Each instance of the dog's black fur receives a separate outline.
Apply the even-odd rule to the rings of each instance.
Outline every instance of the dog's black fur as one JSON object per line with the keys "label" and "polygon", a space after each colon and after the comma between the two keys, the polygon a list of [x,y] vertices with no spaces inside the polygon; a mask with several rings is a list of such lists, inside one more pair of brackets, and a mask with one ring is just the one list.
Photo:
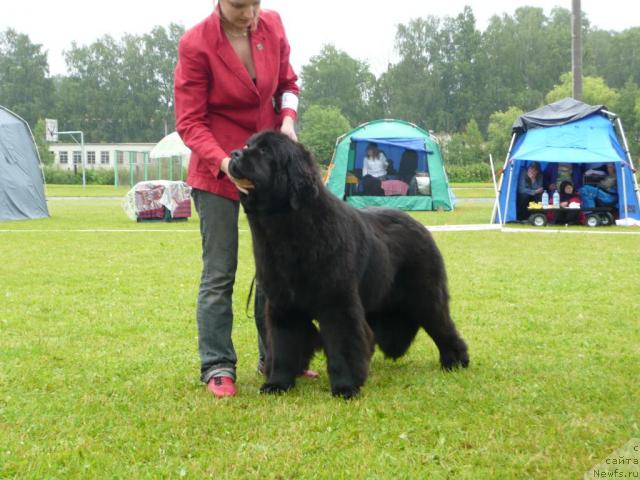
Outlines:
{"label": "dog's black fur", "polygon": [[[268,131],[256,134],[248,142],[246,148],[232,152],[229,170],[233,177],[250,180],[255,187],[240,198],[248,217],[252,234],[258,281],[267,296],[267,321],[270,343],[266,382],[261,388],[261,392],[281,392],[293,387],[297,375],[307,368],[315,350],[323,347],[326,354],[332,394],[348,398],[355,396],[366,379],[375,342],[387,357],[398,358],[406,352],[421,326],[430,335],[439,349],[441,366],[445,369],[469,365],[467,346],[457,331],[449,313],[446,273],[441,254],[427,229],[401,211],[378,208],[358,210],[341,201],[324,187],[312,157],[303,146],[278,133]],[[316,319],[320,330],[312,322]]]}

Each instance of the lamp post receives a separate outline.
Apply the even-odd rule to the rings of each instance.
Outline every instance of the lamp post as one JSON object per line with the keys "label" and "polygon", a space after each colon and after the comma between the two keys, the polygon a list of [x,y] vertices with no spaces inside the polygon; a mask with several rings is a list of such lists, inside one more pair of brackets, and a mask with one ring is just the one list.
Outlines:
{"label": "lamp post", "polygon": [[572,0],[572,62],[573,98],[581,101],[583,96],[582,85],[582,59],[581,36],[581,0]]}

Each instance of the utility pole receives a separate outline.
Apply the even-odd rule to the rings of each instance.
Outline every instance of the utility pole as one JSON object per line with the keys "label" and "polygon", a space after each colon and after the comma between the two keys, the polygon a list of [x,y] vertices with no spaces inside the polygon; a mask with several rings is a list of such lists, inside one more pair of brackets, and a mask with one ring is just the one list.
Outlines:
{"label": "utility pole", "polygon": [[581,101],[583,96],[582,85],[582,61],[581,28],[581,0],[572,0],[572,60],[573,98]]}

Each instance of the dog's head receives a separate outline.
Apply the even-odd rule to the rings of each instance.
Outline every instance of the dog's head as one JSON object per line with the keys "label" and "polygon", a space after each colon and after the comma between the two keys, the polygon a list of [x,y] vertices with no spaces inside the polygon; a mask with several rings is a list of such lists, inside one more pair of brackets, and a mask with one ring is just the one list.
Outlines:
{"label": "dog's head", "polygon": [[246,211],[252,213],[282,211],[289,208],[297,209],[318,195],[320,182],[318,170],[310,154],[303,145],[290,139],[286,135],[272,131],[264,131],[251,136],[244,149],[232,151],[229,166],[229,172],[234,178],[250,180],[255,187],[246,194],[242,194],[241,199]]}

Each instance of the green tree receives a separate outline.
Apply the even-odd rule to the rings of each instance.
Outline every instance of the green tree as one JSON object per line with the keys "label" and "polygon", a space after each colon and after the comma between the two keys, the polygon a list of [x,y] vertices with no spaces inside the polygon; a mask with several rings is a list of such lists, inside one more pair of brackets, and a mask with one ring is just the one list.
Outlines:
{"label": "green tree", "polygon": [[53,153],[49,149],[49,142],[46,141],[45,136],[45,123],[43,119],[38,119],[32,133],[38,150],[41,161],[44,165],[52,165],[54,162],[54,157]]}
{"label": "green tree", "polygon": [[632,79],[636,84],[640,84],[640,59],[637,53],[640,49],[640,27],[635,27],[619,32],[607,32],[596,30],[587,34],[585,41],[585,62],[595,74],[604,77],[609,85],[615,88],[622,88],[628,79]]}
{"label": "green tree", "polygon": [[620,90],[617,103],[611,107],[615,113],[619,115],[621,119],[629,145],[629,149],[634,157],[638,154],[640,138],[640,123],[637,122],[635,108],[637,103],[640,98],[640,89],[636,83],[629,79],[621,90]]}
{"label": "green tree", "polygon": [[430,16],[424,18],[413,19],[407,25],[399,24],[395,40],[395,46],[400,61],[391,65],[378,81],[378,96],[385,116],[407,120],[423,127],[436,130],[447,131],[454,129],[453,115],[448,111],[443,57],[444,39],[442,33],[443,23],[438,17]]}
{"label": "green tree", "polygon": [[487,77],[487,97],[490,101],[491,108],[488,113],[497,110],[504,110],[513,105],[528,110],[538,107],[544,102],[544,93],[552,89],[554,80],[571,67],[571,50],[570,11],[559,8],[553,9],[550,17],[545,16],[542,8],[522,7],[516,10],[513,16],[505,15],[492,17],[483,35],[483,46],[489,58],[490,73]]}
{"label": "green tree", "polygon": [[88,141],[124,142],[157,141],[173,128],[173,69],[177,59],[177,42],[183,31],[182,27],[172,24],[167,28],[157,27],[143,36],[125,35],[119,40],[106,36],[87,46],[74,45],[65,53],[70,75],[56,81],[57,97],[56,113],[64,129],[83,130]]}
{"label": "green tree", "polygon": [[484,139],[475,119],[471,119],[462,133],[453,134],[451,139],[446,146],[446,155],[447,163],[454,165],[468,165],[485,161],[485,151],[486,149]]}
{"label": "green tree", "polygon": [[149,66],[148,70],[151,76],[154,90],[157,94],[157,110],[154,116],[162,122],[164,136],[175,129],[173,94],[174,84],[174,69],[177,62],[177,47],[179,39],[184,33],[184,26],[172,23],[167,28],[155,27],[150,33],[143,36],[145,60]]}
{"label": "green tree", "polygon": [[[602,104],[611,108],[617,104],[619,95],[615,89],[609,87],[602,77],[597,77],[587,76],[583,78],[583,101],[588,104],[595,105]],[[555,86],[546,96],[546,102],[552,103],[561,99],[572,96],[572,73],[568,72],[560,76],[560,83]]]}
{"label": "green tree", "polygon": [[46,53],[42,49],[42,45],[32,43],[27,35],[21,34],[12,29],[8,29],[0,34],[0,104],[20,115],[30,126],[34,126],[38,118],[47,115],[48,111],[52,104],[52,96],[53,88],[52,83],[48,76],[49,69]]}
{"label": "green tree", "polygon": [[319,164],[326,165],[330,162],[337,138],[351,129],[351,126],[348,120],[337,107],[326,107],[318,105],[313,105],[308,107],[301,117],[302,128],[299,137],[300,141],[307,146]]}
{"label": "green tree", "polygon": [[[635,121],[636,125],[640,125],[640,97],[636,99],[635,106]],[[640,146],[636,145],[636,149],[637,148]],[[635,142],[638,143],[638,141]]]}
{"label": "green tree", "polygon": [[302,86],[301,103],[301,114],[312,105],[318,105],[327,107],[332,106],[340,109],[345,117],[353,124],[358,124],[372,119],[369,108],[372,102],[376,81],[375,76],[371,73],[367,64],[353,58],[331,45],[325,45],[319,54],[311,58],[310,62],[302,68],[301,75]]}
{"label": "green tree", "polygon": [[517,118],[525,112],[516,107],[509,107],[505,112],[498,111],[491,114],[487,133],[489,154],[490,152],[493,156],[497,166],[506,157],[512,138],[512,127]]}

